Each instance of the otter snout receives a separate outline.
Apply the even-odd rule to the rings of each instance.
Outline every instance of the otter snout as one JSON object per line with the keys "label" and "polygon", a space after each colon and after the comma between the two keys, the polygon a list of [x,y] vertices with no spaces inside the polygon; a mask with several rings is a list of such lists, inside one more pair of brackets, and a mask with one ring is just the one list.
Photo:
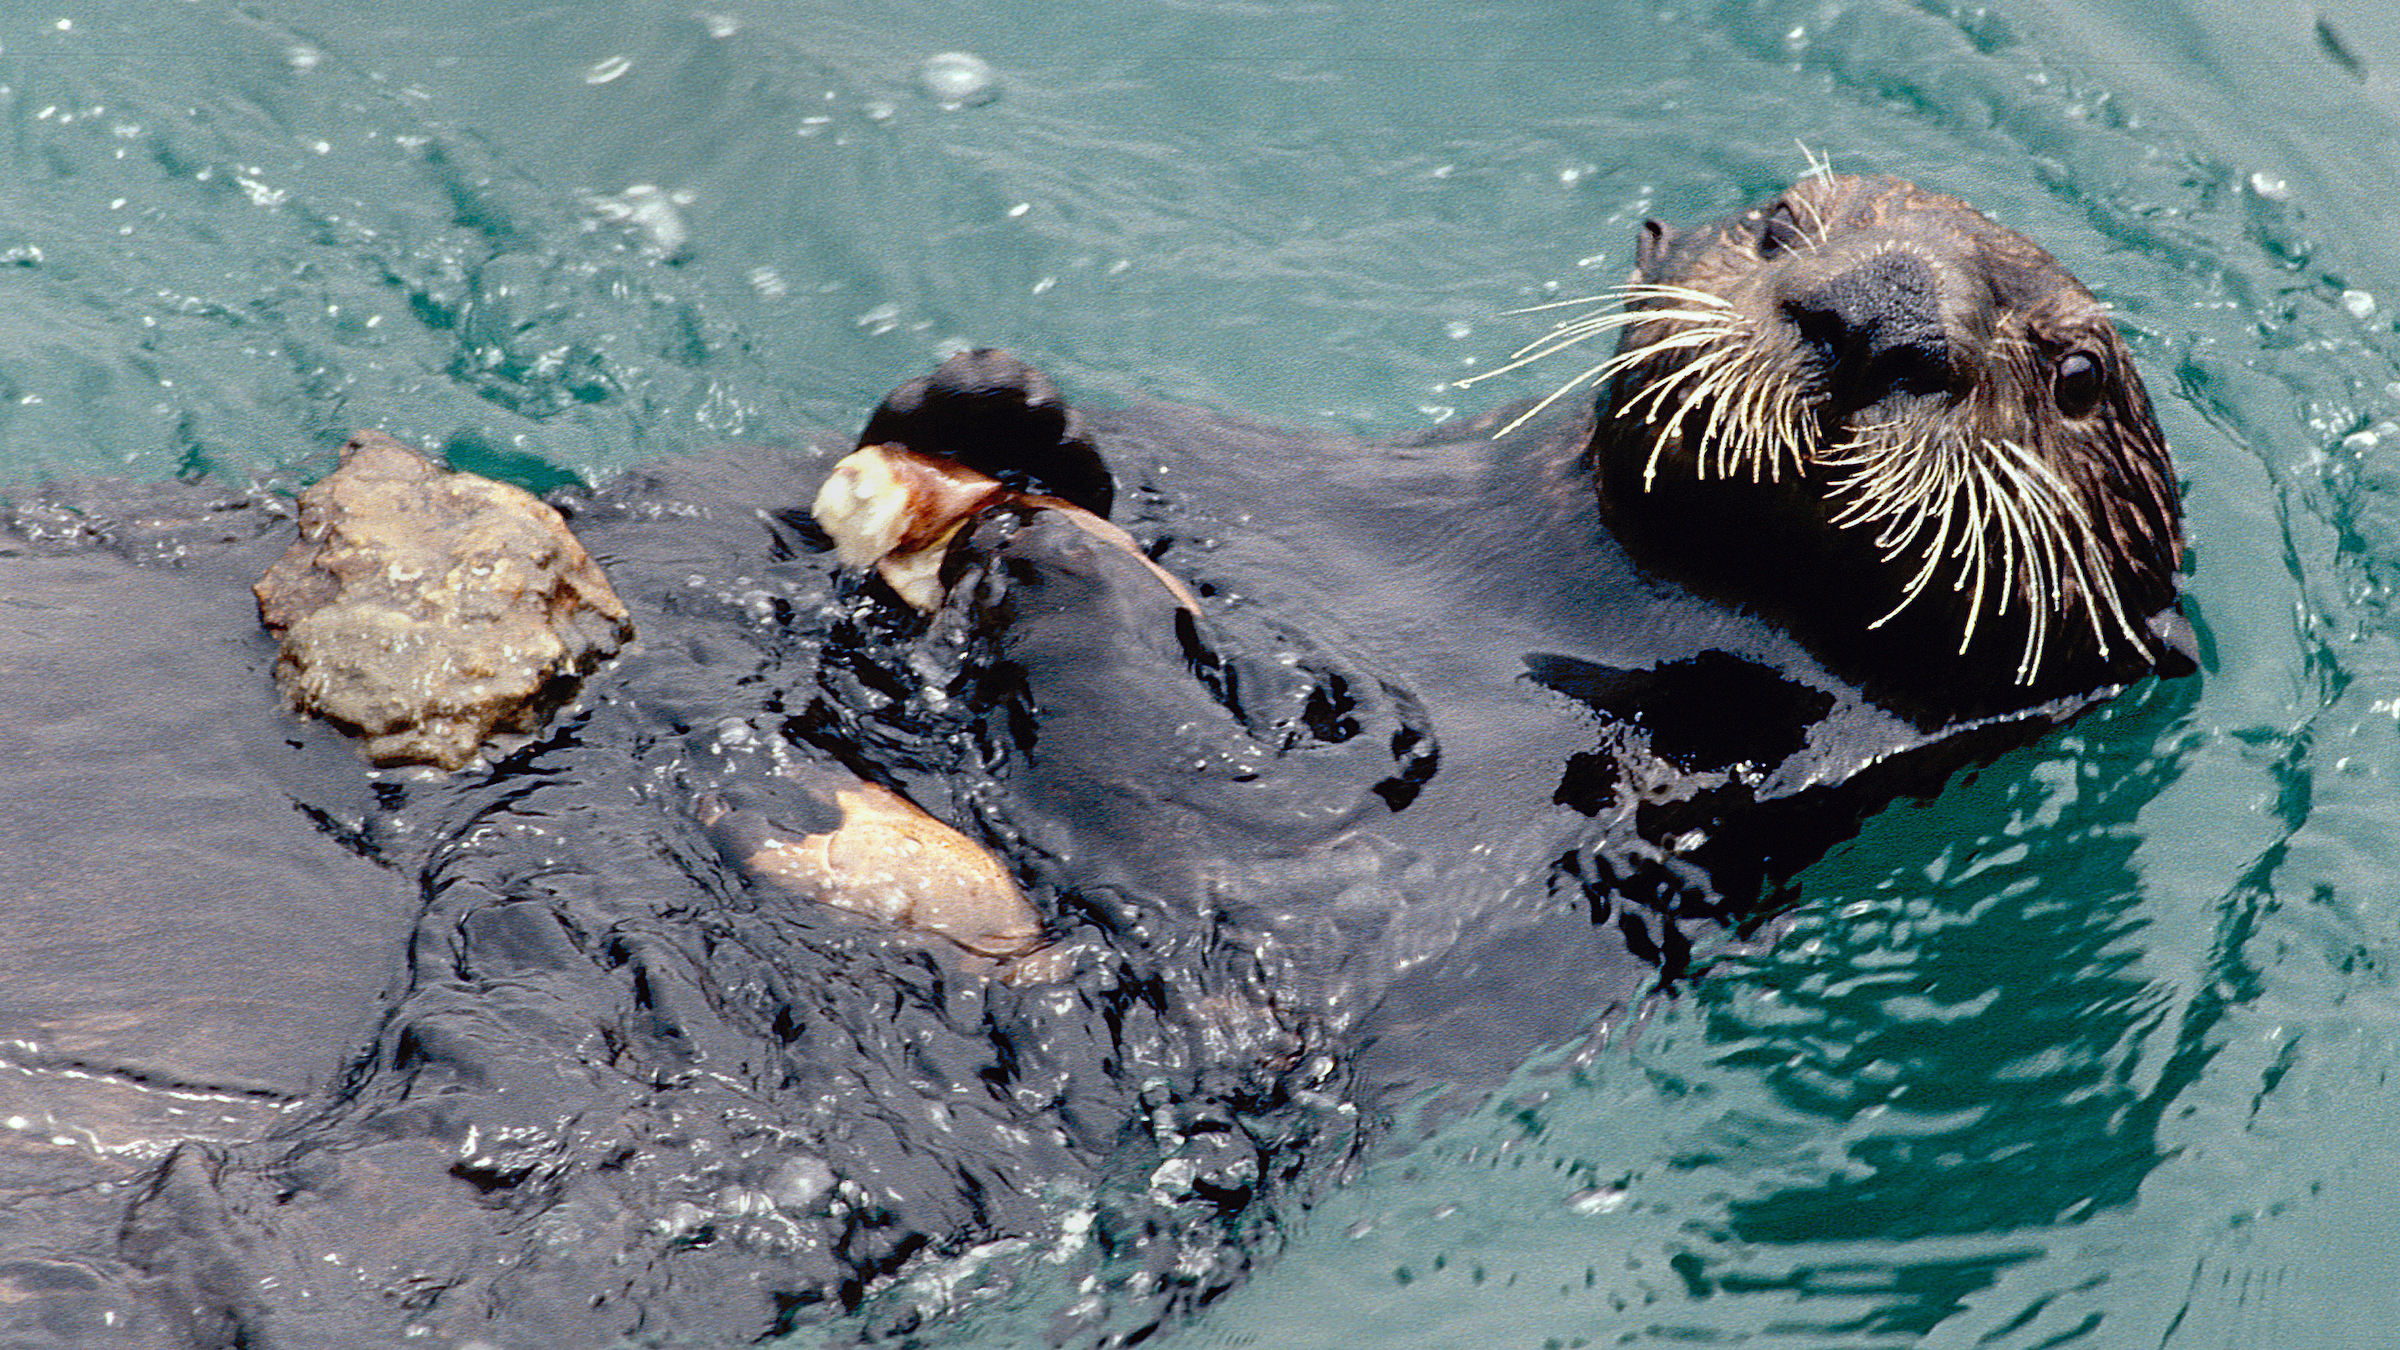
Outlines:
{"label": "otter snout", "polygon": [[1813,279],[1784,301],[1782,310],[1818,363],[1825,396],[1832,412],[1844,416],[1897,395],[1938,393],[1951,387],[1952,354],[1934,273],[1921,259],[1908,251],[1884,251],[1822,279]]}

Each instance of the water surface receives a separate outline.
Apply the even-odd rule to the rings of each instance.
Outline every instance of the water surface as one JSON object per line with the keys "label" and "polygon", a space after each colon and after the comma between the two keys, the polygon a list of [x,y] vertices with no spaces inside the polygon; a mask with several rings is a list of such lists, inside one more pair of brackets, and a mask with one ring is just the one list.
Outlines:
{"label": "water surface", "polygon": [[[1614,282],[1640,219],[1708,217],[1780,186],[1817,156],[1954,191],[2043,242],[2118,310],[2186,475],[2194,607],[2211,659],[2196,691],[2144,690],[1924,804],[1893,808],[1807,876],[1790,922],[1601,1050],[1541,1056],[1493,1102],[1277,1217],[1262,1267],[1175,1334],[1198,1345],[2349,1346],[2377,1343],[2394,1312],[2393,894],[2400,672],[2389,616],[2400,542],[2395,345],[2400,27],[2367,5],[2287,12],[2220,4],[991,5],[223,5],[22,7],[0,24],[0,450],[21,528],[57,535],[96,521],[162,556],[182,537],[137,526],[146,483],[307,479],[352,427],[373,426],[546,490],[749,442],[787,443],[792,496],[811,481],[818,429],[853,427],[885,389],[966,342],[1017,349],[1090,402],[1154,395],[1321,429],[1394,434],[1540,387],[1538,374],[1455,390],[1529,333],[1507,310]],[[391,880],[380,929],[310,923],[304,876],[356,857],[315,822],[274,840],[207,840],[108,812],[20,801],[5,828],[7,1234],[18,1292],[96,1267],[126,1201],[175,1139],[255,1139],[339,1073],[395,980],[423,898]],[[108,667],[108,621],[12,602],[11,629],[56,658],[12,694],[50,730],[5,752],[68,783],[95,743],[151,747],[126,777],[176,775],[203,819],[213,785],[263,771],[192,729],[193,710],[258,697],[259,646],[162,590],[154,623],[192,625],[191,660],[158,672]],[[126,903],[108,868],[167,848],[260,871],[274,884]],[[926,1334],[968,1345],[1034,1335],[1061,1300],[1034,1293],[1023,1311],[974,1301]],[[996,98],[951,109],[919,86],[924,59],[957,48],[993,64]],[[282,982],[239,1018],[223,961],[274,937]],[[713,604],[776,587],[766,565],[694,544]],[[342,748],[319,744],[279,769],[331,794]],[[177,690],[79,722],[81,688]],[[26,1325],[30,1343],[107,1343],[107,1326]],[[189,994],[164,1016],[122,992],[164,984]],[[272,555],[265,538],[210,554],[226,570]],[[238,1022],[245,1034],[196,1045],[176,1029]]]}

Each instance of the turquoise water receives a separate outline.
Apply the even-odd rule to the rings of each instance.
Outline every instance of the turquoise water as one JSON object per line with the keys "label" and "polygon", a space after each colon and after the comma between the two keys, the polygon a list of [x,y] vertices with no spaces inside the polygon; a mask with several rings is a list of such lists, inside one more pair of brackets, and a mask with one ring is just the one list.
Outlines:
{"label": "turquoise water", "polygon": [[[1955,191],[2044,243],[2118,309],[2186,474],[2195,612],[2213,658],[2198,695],[2147,690],[1922,805],[1892,809],[1810,874],[1791,923],[1597,1053],[1530,1064],[1504,1095],[1286,1219],[1284,1251],[1179,1337],[1196,1345],[2365,1346],[2388,1340],[2400,1129],[2393,960],[2400,662],[2388,613],[2400,568],[2400,268],[2400,23],[2368,10],[1857,3],[1682,5],[218,5],[23,6],[0,23],[1,477],[310,474],[353,426],[374,426],[541,487],[720,445],[854,425],[886,388],[965,342],[1009,345],[1090,402],[1148,394],[1310,425],[1392,433],[1539,388],[1539,375],[1451,389],[1529,335],[1511,308],[1610,284],[1640,219],[1713,216],[1826,159]],[[920,86],[924,58],[957,48],[993,64],[996,97],[946,109]]]}

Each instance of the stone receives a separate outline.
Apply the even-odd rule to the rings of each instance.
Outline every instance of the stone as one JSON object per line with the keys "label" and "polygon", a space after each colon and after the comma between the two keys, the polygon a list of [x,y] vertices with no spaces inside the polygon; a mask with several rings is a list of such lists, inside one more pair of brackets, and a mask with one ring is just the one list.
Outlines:
{"label": "stone", "polygon": [[323,717],[360,738],[374,764],[462,767],[495,732],[533,732],[583,676],[632,637],[627,609],[557,511],[518,487],[436,467],[389,436],[366,430],[343,447],[341,467],[299,497],[299,539],[254,587],[261,621],[282,640],[275,678],[294,710]]}

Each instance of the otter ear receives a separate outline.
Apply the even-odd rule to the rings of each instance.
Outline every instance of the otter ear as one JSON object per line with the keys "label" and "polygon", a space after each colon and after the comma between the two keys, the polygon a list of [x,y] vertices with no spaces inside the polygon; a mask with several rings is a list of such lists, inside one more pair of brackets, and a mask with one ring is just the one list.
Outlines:
{"label": "otter ear", "polygon": [[1644,222],[1636,236],[1636,271],[1646,280],[1658,275],[1675,236],[1668,226],[1653,218]]}

